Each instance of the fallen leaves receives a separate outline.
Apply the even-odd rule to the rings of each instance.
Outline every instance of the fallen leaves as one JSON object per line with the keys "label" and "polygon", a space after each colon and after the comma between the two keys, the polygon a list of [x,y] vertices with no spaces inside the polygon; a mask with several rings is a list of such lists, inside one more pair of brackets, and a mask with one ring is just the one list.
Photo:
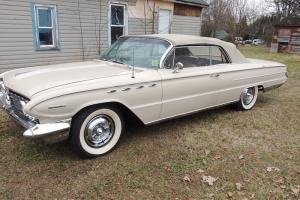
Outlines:
{"label": "fallen leaves", "polygon": [[276,186],[281,188],[282,189],[286,189],[286,187],[285,182],[283,178],[280,178],[274,181],[275,185]]}
{"label": "fallen leaves", "polygon": [[300,185],[298,185],[294,187],[291,187],[291,190],[296,197],[298,197],[300,193]]}
{"label": "fallen leaves", "polygon": [[203,182],[209,185],[209,186],[213,186],[214,182],[219,178],[215,178],[211,176],[202,176],[202,182]]}
{"label": "fallen leaves", "polygon": [[204,173],[204,170],[200,169],[196,171],[198,172],[196,173]]}
{"label": "fallen leaves", "polygon": [[275,183],[280,185],[283,184],[284,184],[284,179],[282,178],[280,178],[274,181]]}
{"label": "fallen leaves", "polygon": [[235,184],[237,189],[237,190],[241,190],[242,186],[242,184],[238,182],[238,183]]}
{"label": "fallen leaves", "polygon": [[207,156],[212,152],[209,150],[205,149],[204,151],[206,156]]}
{"label": "fallen leaves", "polygon": [[233,193],[231,192],[227,192],[227,198],[232,198],[233,197]]}
{"label": "fallen leaves", "polygon": [[244,159],[244,155],[240,155],[238,158],[239,160],[243,160]]}
{"label": "fallen leaves", "polygon": [[217,160],[221,159],[221,156],[219,155],[217,155],[213,157],[213,160]]}
{"label": "fallen leaves", "polygon": [[276,171],[280,171],[280,169],[276,167],[267,167],[266,170],[268,172]]}
{"label": "fallen leaves", "polygon": [[191,182],[191,178],[187,175],[185,175],[182,180],[185,182]]}

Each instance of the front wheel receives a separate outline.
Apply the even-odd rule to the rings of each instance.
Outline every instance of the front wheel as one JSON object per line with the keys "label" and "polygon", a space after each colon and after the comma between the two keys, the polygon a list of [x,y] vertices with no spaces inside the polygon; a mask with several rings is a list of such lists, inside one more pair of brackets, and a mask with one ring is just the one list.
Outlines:
{"label": "front wheel", "polygon": [[239,110],[249,110],[253,108],[257,100],[258,96],[258,88],[259,87],[255,86],[253,87],[252,87],[244,89],[240,97],[240,101],[237,104]]}
{"label": "front wheel", "polygon": [[118,142],[122,134],[124,127],[124,122],[123,117],[121,111],[117,107],[111,106],[102,106],[100,107],[91,107],[84,110],[79,113],[73,120],[69,139],[71,148],[81,156],[85,158],[91,158],[103,155],[109,152],[114,149]]}

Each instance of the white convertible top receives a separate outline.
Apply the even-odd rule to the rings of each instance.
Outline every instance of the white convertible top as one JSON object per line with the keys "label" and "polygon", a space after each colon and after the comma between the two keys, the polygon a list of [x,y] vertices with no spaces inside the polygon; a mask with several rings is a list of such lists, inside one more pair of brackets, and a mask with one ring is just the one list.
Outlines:
{"label": "white convertible top", "polygon": [[154,38],[166,40],[170,42],[173,46],[190,45],[202,44],[209,45],[214,45],[221,46],[228,54],[233,64],[234,63],[242,63],[249,62],[240,52],[236,47],[234,44],[227,42],[214,38],[195,36],[188,35],[174,34],[155,34],[151,35],[127,36],[124,37],[139,37]]}

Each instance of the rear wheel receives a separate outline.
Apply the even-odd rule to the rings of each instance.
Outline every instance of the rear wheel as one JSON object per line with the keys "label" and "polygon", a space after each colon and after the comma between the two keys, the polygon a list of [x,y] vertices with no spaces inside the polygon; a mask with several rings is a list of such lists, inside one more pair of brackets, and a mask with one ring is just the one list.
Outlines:
{"label": "rear wheel", "polygon": [[256,86],[252,87],[251,87],[244,89],[241,95],[240,100],[237,104],[238,108],[241,110],[249,110],[253,108],[257,100],[258,94],[258,87]]}
{"label": "rear wheel", "polygon": [[73,120],[70,135],[70,144],[73,150],[81,156],[85,158],[91,158],[103,155],[109,152],[115,148],[122,134],[124,127],[124,122],[123,117],[121,111],[117,107],[111,106],[102,106],[100,107],[91,107],[84,110],[79,113]]}

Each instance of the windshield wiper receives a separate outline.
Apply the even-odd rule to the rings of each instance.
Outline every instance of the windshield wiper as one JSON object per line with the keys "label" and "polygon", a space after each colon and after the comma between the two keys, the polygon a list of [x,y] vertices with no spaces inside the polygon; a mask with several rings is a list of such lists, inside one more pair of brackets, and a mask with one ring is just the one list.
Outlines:
{"label": "windshield wiper", "polygon": [[119,64],[123,64],[125,63],[118,60],[114,59],[111,59],[106,61],[117,63]]}

